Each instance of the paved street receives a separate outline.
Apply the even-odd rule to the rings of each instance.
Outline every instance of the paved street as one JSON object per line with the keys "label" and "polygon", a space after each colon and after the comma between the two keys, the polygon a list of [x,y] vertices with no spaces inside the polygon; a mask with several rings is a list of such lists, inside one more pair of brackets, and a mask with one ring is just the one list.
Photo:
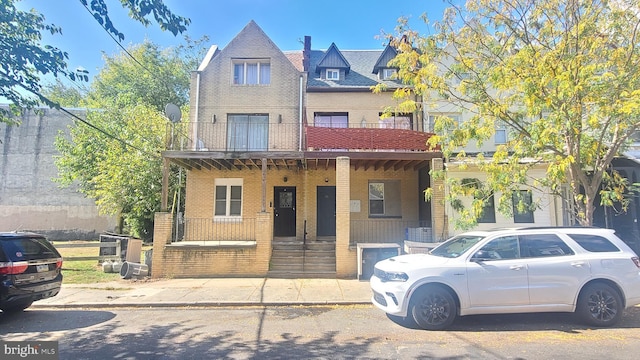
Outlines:
{"label": "paved street", "polygon": [[388,319],[383,313],[369,305],[313,306],[214,308],[154,308],[56,309],[36,308],[14,316],[0,315],[0,340],[59,340],[60,359],[100,359],[107,358],[130,359],[277,359],[292,358],[351,359],[355,358],[382,359],[554,359],[632,359],[640,352],[640,308],[629,310],[618,327],[607,329],[590,329],[574,321],[570,314],[542,314],[466,317],[457,321],[450,331],[430,332],[403,327]]}

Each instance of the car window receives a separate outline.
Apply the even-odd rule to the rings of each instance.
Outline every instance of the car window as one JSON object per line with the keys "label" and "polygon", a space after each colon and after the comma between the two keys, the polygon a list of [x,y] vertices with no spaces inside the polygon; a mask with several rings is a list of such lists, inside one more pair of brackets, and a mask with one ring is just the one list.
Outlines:
{"label": "car window", "polygon": [[570,237],[580,245],[581,247],[590,252],[618,252],[621,250],[606,238],[601,236],[590,234],[566,234]]}
{"label": "car window", "polygon": [[432,255],[450,258],[454,258],[460,256],[485,237],[479,236],[461,235],[452,238],[448,240],[442,244],[431,250],[430,254]]}
{"label": "car window", "polygon": [[11,261],[26,261],[38,259],[58,257],[60,256],[56,249],[44,238],[14,238],[10,239],[2,239],[2,246],[6,257]]}
{"label": "car window", "polygon": [[540,257],[563,256],[574,254],[570,247],[561,239],[556,234],[532,234],[528,235],[520,235],[519,237],[523,248],[522,257]]}
{"label": "car window", "polygon": [[480,251],[483,251],[482,257],[489,259],[513,259],[520,258],[520,250],[518,238],[515,236],[506,236],[498,238],[492,240],[481,248]]}

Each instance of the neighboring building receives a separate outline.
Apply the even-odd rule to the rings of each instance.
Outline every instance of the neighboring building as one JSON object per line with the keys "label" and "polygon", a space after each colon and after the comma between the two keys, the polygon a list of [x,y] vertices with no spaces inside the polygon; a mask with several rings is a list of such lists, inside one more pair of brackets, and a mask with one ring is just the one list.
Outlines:
{"label": "neighboring building", "polygon": [[[360,275],[381,256],[388,256],[402,247],[405,239],[426,242],[442,240],[447,234],[442,195],[438,192],[432,202],[425,202],[422,191],[429,186],[443,189],[429,177],[429,169],[442,167],[442,153],[425,148],[428,137],[422,114],[395,114],[390,118],[381,117],[384,108],[395,104],[390,92],[374,95],[370,87],[384,81],[391,91],[401,85],[392,78],[395,70],[385,65],[396,53],[392,48],[369,51],[342,51],[334,43],[326,51],[312,50],[310,37],[305,37],[303,51],[282,52],[252,20],[225,48],[213,47],[192,77],[190,121],[171,125],[169,148],[163,154],[164,159],[185,168],[187,174],[184,218],[178,218],[178,232],[172,214],[165,212],[156,214],[153,259],[153,277],[224,276],[293,276],[354,277]],[[163,188],[163,208],[166,212],[167,192]]]}
{"label": "neighboring building", "polygon": [[[74,188],[61,188],[51,179],[58,178],[58,173],[54,161],[54,156],[59,155],[54,143],[59,131],[67,133],[67,127],[73,124],[73,119],[68,115],[58,110],[46,108],[39,108],[24,112],[18,119],[21,124],[11,126],[0,122],[0,146],[3,150],[0,165],[0,230],[5,231],[21,230],[42,233],[52,240],[97,239],[100,233],[107,231],[114,231],[116,224],[115,218],[98,214],[97,206],[93,200],[88,199]],[[79,116],[84,117],[86,112],[83,108],[69,110]]]}
{"label": "neighboring building", "polygon": [[[484,208],[484,214],[478,221],[477,226],[473,229],[484,230],[505,227],[540,226],[552,226],[571,225],[567,217],[568,212],[563,205],[560,197],[540,189],[534,189],[529,192],[532,187],[522,187],[522,194],[527,202],[540,204],[541,208],[523,213],[518,213],[516,209],[511,217],[498,212],[498,200],[501,194],[496,192],[489,200],[489,204]],[[439,117],[446,116],[459,123],[467,121],[473,114],[459,108],[443,99],[435,99],[425,105],[427,109],[425,116],[425,131],[433,131],[435,119]],[[456,179],[482,182],[486,180],[486,174],[475,165],[464,164],[453,160],[445,163],[446,177]],[[507,143],[509,139],[508,129],[504,127],[497,127],[493,141],[485,141],[480,147],[475,143],[471,143],[462,150],[471,157],[481,153],[487,157],[491,156],[499,145]],[[455,228],[455,219],[460,216],[449,203],[445,210],[447,217],[447,235],[454,235],[464,231]],[[530,179],[546,177],[546,167],[543,163],[530,170]],[[462,197],[461,202],[468,207],[474,199]]]}

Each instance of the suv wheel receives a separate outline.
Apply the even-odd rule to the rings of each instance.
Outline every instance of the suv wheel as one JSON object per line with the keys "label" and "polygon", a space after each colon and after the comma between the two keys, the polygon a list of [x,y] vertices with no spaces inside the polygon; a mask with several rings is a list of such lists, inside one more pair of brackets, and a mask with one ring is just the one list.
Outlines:
{"label": "suv wheel", "polygon": [[623,307],[621,298],[618,292],[612,287],[606,284],[600,283],[594,283],[586,286],[582,291],[579,297],[577,305],[576,312],[583,321],[590,325],[603,327],[613,325],[621,318],[623,311]]}
{"label": "suv wheel", "polygon": [[451,326],[457,315],[457,307],[454,299],[450,293],[445,289],[439,286],[430,285],[420,289],[412,296],[411,305],[411,314],[418,325],[425,330],[441,330]]}
{"label": "suv wheel", "polygon": [[4,305],[0,308],[3,312],[8,313],[13,313],[20,312],[29,307],[32,305],[33,301],[24,301],[20,302],[12,303],[9,305]]}

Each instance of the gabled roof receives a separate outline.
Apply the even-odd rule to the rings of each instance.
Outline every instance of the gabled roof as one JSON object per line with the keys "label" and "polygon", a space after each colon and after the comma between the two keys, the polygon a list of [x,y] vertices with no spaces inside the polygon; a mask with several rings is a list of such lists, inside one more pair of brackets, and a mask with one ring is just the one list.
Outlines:
{"label": "gabled roof", "polygon": [[388,63],[391,60],[397,56],[397,52],[394,48],[389,45],[388,44],[376,62],[374,66],[373,71],[374,74],[378,74],[380,69],[389,68]]}
{"label": "gabled roof", "polygon": [[[400,80],[383,80],[379,79],[378,75],[372,72],[373,67],[380,60],[383,55],[384,49],[379,50],[343,50],[341,53],[347,63],[350,64],[350,73],[338,81],[323,79],[321,76],[310,73],[307,80],[307,87],[308,91],[371,91],[370,87],[382,83],[386,84],[389,89],[394,89],[401,86]],[[320,62],[325,56],[326,52],[319,50],[312,50],[310,56],[310,69],[316,68]]]}
{"label": "gabled roof", "polygon": [[329,48],[324,54],[324,55],[318,62],[316,66],[316,73],[320,73],[322,69],[334,68],[339,69],[345,69],[345,73],[349,73],[351,65],[349,63],[334,43],[332,43]]}

